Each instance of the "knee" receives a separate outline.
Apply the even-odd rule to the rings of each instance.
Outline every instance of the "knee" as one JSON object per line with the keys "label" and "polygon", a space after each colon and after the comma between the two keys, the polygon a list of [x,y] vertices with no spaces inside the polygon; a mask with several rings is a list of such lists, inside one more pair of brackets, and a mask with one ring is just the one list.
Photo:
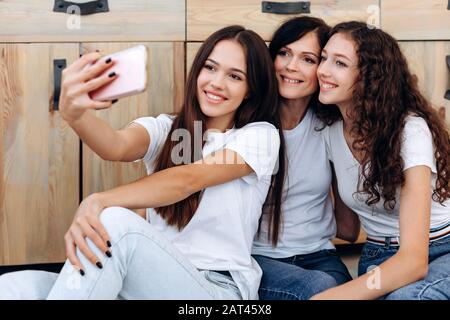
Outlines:
{"label": "knee", "polygon": [[131,231],[138,229],[140,225],[144,220],[132,211],[128,209],[120,207],[108,207],[101,212],[100,217],[100,221],[107,231],[110,237],[116,239],[120,237],[124,234]]}
{"label": "knee", "polygon": [[321,271],[311,271],[314,273],[312,278],[310,282],[311,283],[311,287],[310,291],[311,297],[314,295],[336,286],[337,286],[337,282],[336,281],[333,277],[326,273]]}

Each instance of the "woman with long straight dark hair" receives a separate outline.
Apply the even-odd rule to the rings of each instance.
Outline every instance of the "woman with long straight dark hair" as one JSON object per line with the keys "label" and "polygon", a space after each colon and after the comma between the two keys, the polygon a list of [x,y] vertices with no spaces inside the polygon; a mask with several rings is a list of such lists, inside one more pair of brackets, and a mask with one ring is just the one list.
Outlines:
{"label": "woman with long straight dark hair", "polygon": [[328,126],[323,131],[330,158],[334,164],[340,194],[343,200],[360,218],[367,235],[367,242],[363,249],[359,264],[359,278],[321,293],[314,297],[318,299],[440,299],[448,300],[450,296],[450,145],[449,133],[443,121],[418,89],[417,78],[412,75],[396,40],[387,33],[361,22],[352,21],[338,24],[331,31],[331,36],[322,52],[322,61],[318,70],[320,89],[319,101],[328,105],[322,107],[322,117]]}
{"label": "woman with long straight dark hair", "polygon": [[[325,43],[330,29],[323,20],[312,17],[296,17],[285,22],[274,34],[269,48],[274,64],[279,87],[280,111],[283,133],[286,142],[287,172],[283,195],[282,217],[264,213],[259,235],[255,240],[252,252],[263,270],[263,275],[259,291],[260,299],[307,299],[319,292],[351,280],[350,274],[338,255],[331,240],[337,235],[342,238],[355,241],[347,235],[354,233],[350,230],[345,230],[346,226],[358,228],[357,218],[341,201],[338,194],[335,194],[336,217],[339,223],[337,229],[330,194],[330,188],[332,181],[332,168],[329,162],[323,137],[319,129],[324,126],[317,116],[319,106],[317,70],[320,60],[321,50]],[[270,208],[269,201],[264,208]]]}
{"label": "woman with long straight dark hair", "polygon": [[[256,299],[261,275],[261,270],[250,254],[253,237],[256,232],[263,204],[270,188],[275,210],[279,210],[283,171],[281,165],[277,175],[273,176],[278,157],[283,157],[283,138],[278,128],[277,84],[271,59],[264,42],[256,33],[239,26],[231,26],[215,32],[203,44],[195,57],[187,82],[186,93],[182,110],[179,114],[139,118],[124,129],[116,131],[93,114],[90,109],[111,107],[111,102],[94,102],[87,93],[115,78],[114,72],[104,78],[95,76],[108,68],[114,69],[111,59],[101,58],[98,53],[91,53],[76,61],[64,71],[61,99],[61,114],[87,145],[104,159],[119,161],[133,161],[141,159],[145,162],[149,176],[127,185],[92,195],[83,200],[65,237],[68,259],[59,275],[28,271],[3,275],[0,279],[0,298],[113,299],[118,297],[129,299]],[[141,217],[128,209],[151,208]]]}

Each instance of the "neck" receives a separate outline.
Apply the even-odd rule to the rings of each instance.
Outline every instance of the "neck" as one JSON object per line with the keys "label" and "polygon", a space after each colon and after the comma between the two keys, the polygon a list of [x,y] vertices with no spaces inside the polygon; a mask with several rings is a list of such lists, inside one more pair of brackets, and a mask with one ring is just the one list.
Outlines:
{"label": "neck", "polygon": [[311,96],[293,100],[283,99],[281,103],[281,115],[282,125],[283,129],[288,130],[295,128],[303,119],[307,111],[311,97]]}
{"label": "neck", "polygon": [[343,103],[338,105],[337,105],[339,109],[343,119],[343,126],[344,130],[346,133],[350,133],[350,130],[352,126],[352,121],[349,115],[349,112],[351,107],[351,103]]}
{"label": "neck", "polygon": [[224,115],[224,116],[208,118],[206,122],[206,128],[207,130],[211,129],[218,130],[221,132],[225,132],[227,129],[231,129],[233,126],[233,118],[234,114],[230,115]]}

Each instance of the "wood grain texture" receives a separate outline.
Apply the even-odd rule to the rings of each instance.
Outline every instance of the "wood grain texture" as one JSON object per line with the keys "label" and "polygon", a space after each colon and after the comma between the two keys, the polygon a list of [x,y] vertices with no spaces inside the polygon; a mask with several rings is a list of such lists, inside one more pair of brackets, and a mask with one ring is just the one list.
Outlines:
{"label": "wood grain texture", "polygon": [[73,44],[52,45],[48,44],[1,44],[0,49],[0,78],[2,90],[0,92],[0,121],[2,144],[0,148],[1,187],[0,210],[0,264],[16,264],[50,262],[61,262],[65,260],[64,237],[79,202],[79,140],[75,134],[52,108],[53,95],[53,59],[66,58],[69,63],[77,58],[78,46]]}
{"label": "wood grain texture", "polygon": [[[296,15],[280,15],[276,14],[262,13],[261,8],[261,0],[229,0],[225,2],[220,0],[187,0],[187,41],[203,41],[212,33],[217,30],[228,25],[237,24],[242,25],[253,30],[262,36],[264,40],[270,40],[273,33],[280,24],[285,20]],[[379,22],[379,0],[315,0],[311,1],[311,13],[307,15],[323,18],[327,23],[332,24],[343,21],[351,20],[372,21],[372,18]],[[277,2],[295,2],[295,0],[279,1]]]}
{"label": "wood grain texture", "polygon": [[[162,43],[142,43],[148,47],[149,58],[148,69],[148,86],[146,91],[141,94],[121,99],[108,110],[96,111],[97,115],[106,121],[114,128],[119,129],[124,127],[131,121],[142,116],[156,116],[162,113],[170,113],[175,111],[182,100],[184,81],[184,64],[185,56],[183,43],[160,42]],[[89,147],[83,144],[83,198],[94,192],[107,190],[136,180],[146,175],[144,163],[124,163],[105,161],[92,152]],[[99,49],[102,54],[112,53],[136,45],[136,43],[91,43],[93,44],[83,44],[83,52]]]}
{"label": "wood grain texture", "polygon": [[445,117],[448,128],[450,128],[450,101],[444,98],[446,90],[450,89],[450,71],[446,64],[446,55],[450,55],[450,41],[409,41],[405,42],[400,42],[400,46],[407,59],[411,72],[417,76],[420,90],[431,103],[433,107],[440,111],[441,115]]}
{"label": "wood grain texture", "polygon": [[381,28],[399,40],[450,40],[450,10],[447,10],[448,0],[380,0],[381,4]]}
{"label": "wood grain texture", "polygon": [[[0,5],[0,42],[60,42],[135,41],[185,41],[185,0],[119,0],[109,1],[109,12],[105,12],[82,16],[57,12],[53,12],[54,0],[1,0]],[[90,1],[90,0],[75,1],[81,3]]]}

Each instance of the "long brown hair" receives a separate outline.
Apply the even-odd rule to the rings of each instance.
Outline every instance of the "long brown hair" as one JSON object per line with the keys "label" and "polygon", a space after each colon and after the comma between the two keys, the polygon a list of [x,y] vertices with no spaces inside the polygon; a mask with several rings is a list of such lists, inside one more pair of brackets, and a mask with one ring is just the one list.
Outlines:
{"label": "long brown hair", "polygon": [[[278,112],[278,86],[271,59],[264,41],[254,32],[246,29],[241,26],[229,26],[217,31],[207,38],[198,51],[194,59],[187,79],[185,96],[181,112],[175,118],[167,138],[155,164],[155,172],[176,166],[171,158],[171,152],[177,142],[171,140],[172,132],[178,129],[185,129],[189,131],[190,136],[194,138],[194,121],[202,121],[202,137],[206,129],[205,124],[207,118],[201,111],[197,96],[197,79],[207,59],[218,42],[224,40],[236,41],[243,49],[246,57],[247,67],[247,82],[249,89],[248,97],[243,101],[236,111],[234,118],[234,128],[241,128],[250,122],[265,121],[271,123],[277,128],[281,128]],[[156,208],[157,213],[161,215],[169,225],[175,225],[180,231],[190,221],[198,207],[200,199],[200,191],[183,200],[164,207]],[[280,166],[276,175],[272,176],[271,194],[277,204],[272,210],[280,210],[281,200],[282,181],[279,177],[284,174],[284,168]],[[191,155],[192,163],[202,158],[201,154],[194,154],[194,139],[191,139]],[[281,142],[279,156],[284,158],[284,141],[281,129],[279,129]]]}
{"label": "long brown hair", "polygon": [[[330,36],[339,33],[349,36],[356,45],[356,52],[359,59],[358,65],[359,73],[354,87],[353,106],[349,113],[352,123],[351,134],[357,137],[353,143],[353,147],[364,155],[356,194],[368,195],[365,202],[369,206],[378,203],[383,197],[384,203],[384,208],[389,211],[395,207],[396,201],[396,189],[404,184],[403,161],[400,154],[402,143],[402,135],[405,124],[405,118],[410,114],[421,117],[426,121],[431,132],[434,144],[437,173],[436,185],[433,191],[433,200],[442,204],[445,200],[450,198],[450,145],[449,134],[444,123],[435,110],[419,91],[417,81],[417,77],[410,72],[406,60],[399,47],[397,42],[393,37],[379,29],[370,28],[363,22],[352,21],[338,24],[330,31]],[[324,106],[319,114],[328,125],[343,118],[336,106]]]}
{"label": "long brown hair", "polygon": [[[269,46],[269,51],[273,62],[274,61],[281,48],[300,39],[309,32],[314,32],[317,36],[320,48],[323,48],[328,38],[328,34],[331,29],[322,19],[312,17],[302,16],[292,18],[286,21],[275,31]],[[271,201],[275,199],[285,200],[281,198],[283,194],[281,190],[279,197],[269,197],[264,205],[264,214],[270,214],[268,226],[268,238],[274,247],[277,245],[280,232],[282,225],[282,210],[270,210],[274,205],[277,206],[278,204]],[[319,107],[320,103],[318,100],[318,96],[319,90],[317,90],[310,100],[308,108],[312,108],[315,112]],[[279,159],[280,167],[283,166],[283,172],[287,172],[287,159],[284,157]],[[290,177],[280,176],[277,178],[282,179],[288,178]],[[261,230],[262,229],[258,229],[258,236]],[[284,197],[287,197],[287,189]]]}

